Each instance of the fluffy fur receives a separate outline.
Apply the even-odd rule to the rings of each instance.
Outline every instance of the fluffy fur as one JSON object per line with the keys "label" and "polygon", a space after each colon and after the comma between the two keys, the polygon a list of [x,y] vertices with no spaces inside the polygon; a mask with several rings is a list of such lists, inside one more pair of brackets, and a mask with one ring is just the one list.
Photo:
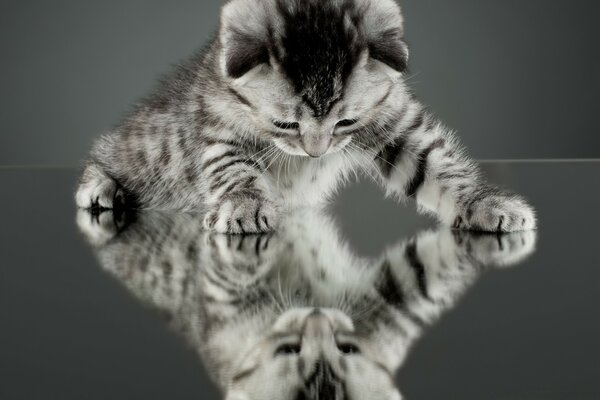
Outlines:
{"label": "fluffy fur", "polygon": [[97,140],[80,181],[75,200],[80,208],[110,209],[123,204],[141,208],[191,210],[208,209],[204,227],[227,233],[247,233],[272,231],[282,214],[301,205],[321,205],[329,199],[339,185],[359,171],[381,184],[386,193],[401,200],[413,198],[421,211],[435,215],[442,223],[459,228],[486,231],[513,231],[533,229],[537,225],[533,210],[523,199],[485,184],[476,167],[464,154],[455,137],[414,98],[404,81],[409,52],[405,43],[401,10],[393,0],[230,0],[223,8],[218,34],[205,50],[187,61],[113,131]]}
{"label": "fluffy fur", "polygon": [[314,399],[349,399],[396,400],[401,398],[394,377],[416,339],[447,310],[453,306],[486,268],[513,265],[532,253],[535,243],[534,232],[493,235],[474,234],[446,229],[424,232],[390,247],[378,259],[365,259],[357,256],[342,240],[334,224],[326,214],[305,210],[292,213],[283,220],[277,233],[251,236],[227,236],[206,231],[197,215],[144,213],[130,219],[108,212],[94,216],[85,211],[80,211],[78,224],[94,247],[103,267],[118,279],[140,300],[157,308],[175,330],[183,335],[201,358],[228,400],[280,399],[285,400]]}

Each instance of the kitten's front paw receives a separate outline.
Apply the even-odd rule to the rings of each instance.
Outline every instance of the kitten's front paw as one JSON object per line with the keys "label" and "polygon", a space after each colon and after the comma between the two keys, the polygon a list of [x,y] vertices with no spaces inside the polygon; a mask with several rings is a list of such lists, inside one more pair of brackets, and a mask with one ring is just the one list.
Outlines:
{"label": "kitten's front paw", "polygon": [[457,216],[452,227],[462,229],[487,232],[512,232],[532,230],[537,227],[534,209],[522,199],[520,197],[503,193],[495,189],[488,189],[473,200],[467,204],[463,212]]}
{"label": "kitten's front paw", "polygon": [[239,193],[225,197],[208,211],[204,219],[204,224],[207,229],[213,230],[219,233],[236,234],[259,233],[269,232],[275,229],[278,221],[278,213],[274,204],[268,200],[253,193]]}
{"label": "kitten's front paw", "polygon": [[123,191],[118,186],[116,182],[111,179],[105,178],[107,179],[95,179],[84,182],[81,183],[77,190],[75,197],[76,204],[78,208],[85,209],[108,210],[124,204],[125,198]]}

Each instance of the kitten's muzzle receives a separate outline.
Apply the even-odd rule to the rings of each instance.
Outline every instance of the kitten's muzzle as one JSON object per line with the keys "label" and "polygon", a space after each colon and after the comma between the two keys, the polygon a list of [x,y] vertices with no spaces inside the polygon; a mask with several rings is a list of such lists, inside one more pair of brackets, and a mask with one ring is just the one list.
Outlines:
{"label": "kitten's muzzle", "polygon": [[317,339],[317,341],[322,343],[325,340],[333,340],[334,336],[332,323],[328,317],[319,309],[314,309],[305,319],[302,332],[303,337],[307,338]]}
{"label": "kitten's muzzle", "polygon": [[326,154],[330,147],[332,139],[331,135],[303,135],[301,141],[302,147],[309,157],[318,158]]}

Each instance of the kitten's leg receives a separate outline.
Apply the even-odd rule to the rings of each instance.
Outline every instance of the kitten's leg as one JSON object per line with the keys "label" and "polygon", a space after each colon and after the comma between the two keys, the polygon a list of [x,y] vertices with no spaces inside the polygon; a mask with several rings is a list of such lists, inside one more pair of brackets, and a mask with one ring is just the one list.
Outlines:
{"label": "kitten's leg", "polygon": [[274,229],[278,221],[278,214],[276,205],[274,201],[274,190],[269,183],[263,173],[265,166],[231,145],[223,143],[218,143],[209,145],[203,156],[202,167],[207,185],[207,200],[208,210],[205,216],[204,223],[206,228],[221,233],[239,234],[268,232]]}
{"label": "kitten's leg", "polygon": [[390,305],[399,307],[406,312],[411,312],[420,321],[427,323],[433,322],[443,310],[453,305],[456,301],[476,280],[481,272],[490,268],[514,266],[531,255],[535,251],[536,235],[534,231],[505,234],[484,234],[441,229],[436,232],[425,232],[408,241],[387,249],[378,262],[379,268],[379,279],[377,279],[377,291]]}
{"label": "kitten's leg", "polygon": [[375,163],[378,167],[378,172],[388,192],[402,198],[414,198],[422,211],[433,213],[445,224],[457,228],[491,232],[496,231],[508,232],[535,229],[536,225],[534,210],[523,198],[500,190],[485,183],[473,162],[466,157],[454,136],[420,107],[413,105],[413,111],[407,121],[400,121],[396,137],[388,141],[386,146],[375,156]]}
{"label": "kitten's leg", "polygon": [[85,168],[80,180],[75,196],[76,204],[79,208],[86,209],[113,209],[115,204],[122,205],[124,201],[124,195],[118,184],[103,171],[99,165],[93,162],[89,162]]}

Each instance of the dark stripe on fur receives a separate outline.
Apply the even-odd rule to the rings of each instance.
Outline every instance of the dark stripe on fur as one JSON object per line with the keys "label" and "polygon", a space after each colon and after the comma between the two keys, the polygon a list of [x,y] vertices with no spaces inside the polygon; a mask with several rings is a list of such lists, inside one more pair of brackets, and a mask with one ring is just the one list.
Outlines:
{"label": "dark stripe on fur", "polygon": [[427,326],[427,322],[422,318],[418,315],[411,311],[405,310],[403,313],[403,315],[420,328],[422,329],[426,327]]}
{"label": "dark stripe on fur", "polygon": [[242,95],[238,92],[232,88],[228,88],[229,92],[241,103],[245,105],[250,108],[254,109],[254,107],[250,102],[249,100],[248,100]]}
{"label": "dark stripe on fur", "polygon": [[346,388],[343,381],[337,376],[330,364],[326,361],[321,359],[317,361],[314,371],[304,382],[304,387],[300,388],[294,400],[336,399],[347,400],[348,398]]}
{"label": "dark stripe on fur", "polygon": [[412,133],[416,131],[424,124],[425,118],[424,112],[422,109],[415,118],[415,119],[411,125],[405,131],[406,135],[410,135]]}
{"label": "dark stripe on fur", "polygon": [[246,164],[251,167],[257,168],[258,171],[260,169],[256,167],[256,163],[250,160],[246,159],[237,159],[229,162],[215,169],[212,173],[212,174],[216,175],[220,173],[237,164]]}
{"label": "dark stripe on fur", "polygon": [[163,166],[168,166],[168,163],[169,165],[171,159],[171,155],[169,150],[169,146],[168,137],[165,136],[162,141],[161,148],[160,160]]}
{"label": "dark stripe on fur", "polygon": [[237,178],[239,175],[243,173],[243,171],[242,170],[238,170],[230,174],[226,172],[224,173],[220,176],[216,177],[212,177],[213,181],[210,187],[210,191],[213,192],[215,191],[222,186],[226,184],[232,180]]}
{"label": "dark stripe on fur", "polygon": [[424,298],[429,299],[426,274],[424,265],[419,258],[417,253],[416,242],[411,242],[406,248],[405,254],[410,266],[413,270],[415,274],[419,291]]}
{"label": "dark stripe on fur", "polygon": [[391,265],[389,260],[386,260],[381,267],[380,271],[380,275],[375,286],[377,291],[385,301],[388,304],[397,308],[401,309],[404,307],[405,303],[404,295],[402,289],[396,281],[391,271]]}
{"label": "dark stripe on fur", "polygon": [[382,173],[385,178],[389,178],[393,170],[396,166],[398,160],[403,151],[406,144],[406,139],[402,136],[397,138],[394,142],[386,146],[382,151],[378,153],[376,161],[380,168]]}
{"label": "dark stripe on fur", "polygon": [[377,108],[383,104],[384,104],[391,94],[394,87],[395,86],[391,85],[390,86],[388,90],[384,96],[372,107],[373,109]]}
{"label": "dark stripe on fur", "polygon": [[418,160],[418,164],[416,168],[415,174],[412,179],[408,184],[405,190],[406,195],[410,197],[414,196],[419,189],[423,184],[426,176],[427,170],[428,158],[431,152],[437,148],[444,146],[445,140],[440,138],[432,143],[430,146],[421,153]]}
{"label": "dark stripe on fur", "polygon": [[237,383],[245,378],[246,378],[253,374],[259,368],[259,364],[257,366],[241,372],[233,376],[232,381],[233,383]]}
{"label": "dark stripe on fur", "polygon": [[236,152],[232,151],[228,151],[223,154],[215,157],[208,160],[203,163],[203,169],[206,169],[212,165],[219,162],[228,157],[234,157],[238,155]]}

